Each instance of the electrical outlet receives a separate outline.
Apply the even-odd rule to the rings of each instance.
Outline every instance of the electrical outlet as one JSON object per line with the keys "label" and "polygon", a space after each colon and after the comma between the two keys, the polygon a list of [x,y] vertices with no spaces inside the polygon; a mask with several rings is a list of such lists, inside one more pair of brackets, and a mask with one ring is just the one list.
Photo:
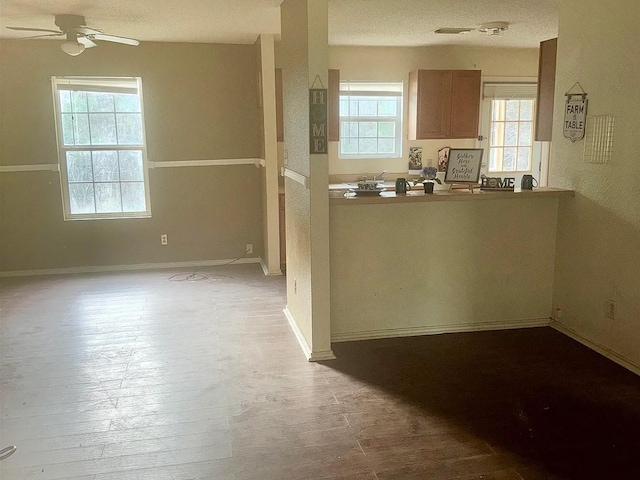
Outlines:
{"label": "electrical outlet", "polygon": [[616,305],[615,300],[611,299],[610,299],[606,302],[605,313],[605,318],[612,320],[615,320],[616,314]]}
{"label": "electrical outlet", "polygon": [[161,245],[165,246],[168,245],[168,235],[166,234],[161,234]]}
{"label": "electrical outlet", "polygon": [[560,307],[556,307],[554,310],[554,320],[559,320],[562,316],[562,311]]}
{"label": "electrical outlet", "polygon": [[294,294],[297,294],[297,279],[294,279]]}
{"label": "electrical outlet", "polygon": [[246,254],[253,254],[253,244],[246,244]]}

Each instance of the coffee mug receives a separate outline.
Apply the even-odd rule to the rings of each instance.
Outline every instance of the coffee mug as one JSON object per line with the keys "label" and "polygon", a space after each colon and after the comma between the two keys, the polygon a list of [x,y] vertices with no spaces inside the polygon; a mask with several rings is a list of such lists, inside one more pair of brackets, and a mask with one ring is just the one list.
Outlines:
{"label": "coffee mug", "polygon": [[536,179],[531,175],[523,175],[521,182],[521,189],[524,190],[532,190],[533,188],[538,186],[538,183]]}
{"label": "coffee mug", "polygon": [[398,194],[406,194],[408,190],[411,190],[411,184],[404,178],[398,178],[396,179],[395,188],[395,192]]}

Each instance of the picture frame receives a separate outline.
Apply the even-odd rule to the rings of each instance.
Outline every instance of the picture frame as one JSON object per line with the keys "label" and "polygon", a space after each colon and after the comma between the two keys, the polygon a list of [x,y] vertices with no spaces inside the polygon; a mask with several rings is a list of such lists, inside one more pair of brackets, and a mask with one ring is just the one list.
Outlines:
{"label": "picture frame", "polygon": [[445,183],[454,184],[478,184],[480,177],[480,172],[484,149],[460,149],[450,148],[445,175]]}

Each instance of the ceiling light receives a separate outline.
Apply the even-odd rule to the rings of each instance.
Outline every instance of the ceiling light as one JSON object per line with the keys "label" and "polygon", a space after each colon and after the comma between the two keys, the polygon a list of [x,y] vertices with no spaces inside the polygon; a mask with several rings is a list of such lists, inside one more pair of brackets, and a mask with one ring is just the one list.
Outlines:
{"label": "ceiling light", "polygon": [[493,22],[489,23],[483,24],[478,27],[478,31],[494,36],[498,36],[505,31],[508,30],[509,24],[506,22]]}
{"label": "ceiling light", "polygon": [[77,41],[66,41],[61,45],[61,49],[66,53],[71,56],[77,56],[81,54],[85,50],[85,46]]}

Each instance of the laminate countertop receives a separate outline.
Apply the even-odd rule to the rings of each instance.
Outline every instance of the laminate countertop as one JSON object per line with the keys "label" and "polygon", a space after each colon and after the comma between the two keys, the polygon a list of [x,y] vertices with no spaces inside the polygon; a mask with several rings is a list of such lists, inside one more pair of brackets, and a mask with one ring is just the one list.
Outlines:
{"label": "laminate countertop", "polygon": [[513,191],[490,191],[477,188],[472,191],[458,188],[451,190],[436,191],[431,194],[425,194],[421,186],[404,194],[396,194],[393,187],[389,187],[377,195],[373,194],[359,195],[349,191],[350,186],[346,184],[331,184],[329,188],[330,204],[335,205],[380,204],[421,202],[448,201],[473,201],[486,200],[509,199],[563,197],[575,197],[575,191],[549,187],[541,187],[530,190],[522,190],[518,187]]}

